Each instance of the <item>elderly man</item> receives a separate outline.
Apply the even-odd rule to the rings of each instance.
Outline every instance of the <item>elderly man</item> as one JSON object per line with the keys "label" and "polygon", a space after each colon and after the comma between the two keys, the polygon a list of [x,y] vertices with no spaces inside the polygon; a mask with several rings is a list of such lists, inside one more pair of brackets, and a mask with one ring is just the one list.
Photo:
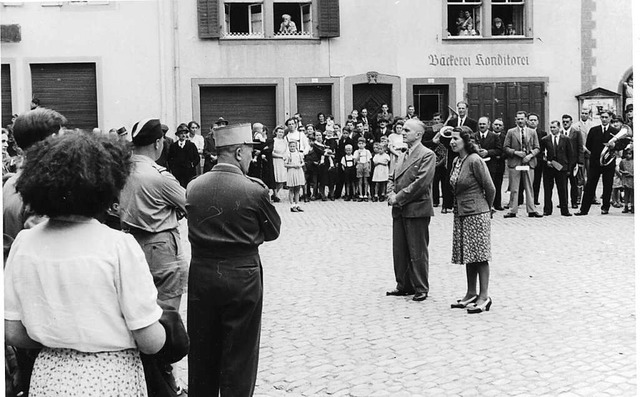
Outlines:
{"label": "elderly man", "polygon": [[263,242],[275,240],[279,236],[281,220],[270,200],[268,190],[260,180],[246,176],[252,159],[253,141],[250,123],[214,129],[219,163],[210,171],[190,183],[187,189],[187,213],[192,256],[189,278],[188,303],[188,330],[191,343],[189,358],[189,391],[192,396],[252,396],[257,374],[263,291],[262,267],[258,248]]}
{"label": "elderly man", "polygon": [[503,216],[506,218],[515,218],[518,211],[518,191],[521,178],[523,179],[526,196],[526,207],[529,217],[534,217],[539,218],[543,216],[537,212],[534,204],[533,193],[533,185],[534,169],[538,163],[536,157],[540,150],[538,138],[536,131],[526,126],[526,112],[519,110],[516,114],[516,127],[509,129],[506,136],[503,146],[503,150],[507,157],[507,163],[509,175],[510,207],[510,211]]}
{"label": "elderly man", "polygon": [[422,301],[427,298],[429,289],[428,277],[429,261],[428,257],[429,229],[430,219],[433,215],[432,195],[431,191],[435,171],[436,159],[435,153],[422,145],[421,139],[426,127],[420,120],[411,119],[405,122],[402,132],[403,142],[407,144],[408,150],[399,158],[395,168],[391,172],[387,189],[387,202],[392,207],[393,227],[393,254],[394,270],[397,284],[394,290],[386,293],[391,296],[404,296],[414,294],[413,301]]}

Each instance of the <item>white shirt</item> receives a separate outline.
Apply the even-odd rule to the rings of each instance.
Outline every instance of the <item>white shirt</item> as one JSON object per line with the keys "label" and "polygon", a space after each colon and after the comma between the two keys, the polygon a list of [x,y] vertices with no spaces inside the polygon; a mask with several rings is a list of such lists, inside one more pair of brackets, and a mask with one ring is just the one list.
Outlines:
{"label": "white shirt", "polygon": [[189,141],[190,139],[195,145],[198,151],[198,153],[202,153],[204,148],[204,139],[202,135],[199,135],[197,134],[192,137],[189,137]]}
{"label": "white shirt", "polygon": [[157,292],[142,249],[132,236],[112,229],[94,219],[76,216],[50,219],[30,229],[21,231],[14,242],[6,263],[4,284],[5,290],[5,319],[22,322],[31,338],[47,347],[56,348],[69,348],[84,352],[117,351],[136,347],[131,331],[149,326],[160,318],[162,311],[156,302]]}

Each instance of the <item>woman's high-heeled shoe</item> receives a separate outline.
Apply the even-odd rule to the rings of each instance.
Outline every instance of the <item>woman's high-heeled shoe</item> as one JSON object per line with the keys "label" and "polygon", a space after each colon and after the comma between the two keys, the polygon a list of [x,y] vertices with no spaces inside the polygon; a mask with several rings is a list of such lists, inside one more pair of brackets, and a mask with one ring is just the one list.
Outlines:
{"label": "woman's high-heeled shoe", "polygon": [[452,303],[451,306],[452,310],[454,308],[466,308],[469,304],[473,303],[477,300],[478,296],[474,294],[474,296],[466,300],[462,300],[462,299],[456,301],[456,303]]}
{"label": "woman's high-heeled shoe", "polygon": [[476,303],[473,308],[468,308],[467,311],[470,314],[475,314],[480,313],[485,311],[489,311],[492,304],[492,300],[491,298],[487,298],[487,299],[483,304],[479,306]]}

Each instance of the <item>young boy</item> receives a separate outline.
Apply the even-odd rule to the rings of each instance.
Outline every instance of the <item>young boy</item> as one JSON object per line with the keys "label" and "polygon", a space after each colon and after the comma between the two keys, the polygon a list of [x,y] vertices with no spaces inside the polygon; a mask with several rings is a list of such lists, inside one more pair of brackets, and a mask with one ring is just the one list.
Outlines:
{"label": "young boy", "polygon": [[371,171],[371,166],[372,154],[366,147],[366,140],[363,136],[358,139],[358,149],[355,153],[354,156],[356,163],[357,190],[359,195],[358,201],[368,201],[369,193],[369,179]]}
{"label": "young boy", "polygon": [[344,182],[344,200],[349,201],[353,198],[355,199],[354,195],[354,191],[356,175],[356,170],[355,161],[354,157],[352,153],[354,147],[350,144],[346,144],[344,148],[345,153],[341,160],[341,167],[343,172]]}

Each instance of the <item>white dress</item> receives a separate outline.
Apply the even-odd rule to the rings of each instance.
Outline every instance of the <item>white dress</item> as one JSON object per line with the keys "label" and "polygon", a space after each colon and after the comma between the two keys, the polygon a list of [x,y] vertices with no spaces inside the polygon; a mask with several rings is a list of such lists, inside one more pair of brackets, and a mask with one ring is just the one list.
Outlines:
{"label": "white dress", "polygon": [[287,143],[284,138],[279,139],[274,137],[273,150],[272,154],[273,160],[274,178],[276,183],[287,183],[287,171],[284,164],[284,157],[287,155],[288,151]]}

